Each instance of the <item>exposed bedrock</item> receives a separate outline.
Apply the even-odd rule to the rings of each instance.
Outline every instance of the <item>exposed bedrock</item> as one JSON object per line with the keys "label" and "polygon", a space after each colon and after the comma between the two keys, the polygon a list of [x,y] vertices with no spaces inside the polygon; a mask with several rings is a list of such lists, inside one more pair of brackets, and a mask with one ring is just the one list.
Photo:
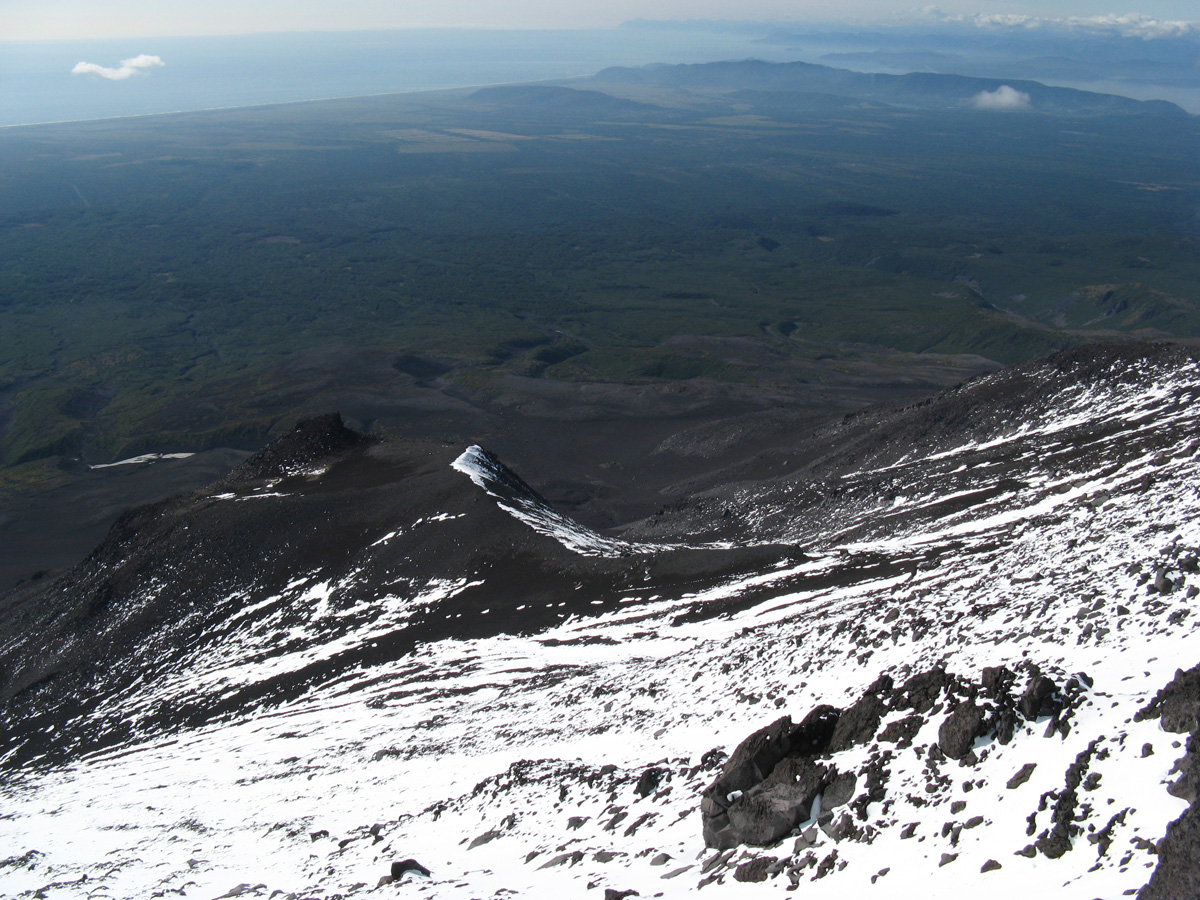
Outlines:
{"label": "exposed bedrock", "polygon": [[[905,750],[930,719],[942,718],[930,754],[968,764],[975,762],[975,745],[980,737],[1008,744],[1018,722],[1048,717],[1047,734],[1068,730],[1072,705],[1084,687],[1078,676],[1062,687],[1030,665],[1024,678],[1004,667],[985,668],[980,681],[969,681],[938,668],[914,674],[897,687],[891,675],[881,675],[854,704],[843,710],[827,705],[817,706],[797,725],[787,715],[751,734],[732,753],[721,772],[701,795],[703,837],[707,846],[725,850],[743,844],[767,846],[780,842],[813,816],[817,798],[821,797],[819,825],[832,826],[830,810],[847,804],[863,820],[867,804],[884,798],[888,752],[879,746],[861,772],[840,772],[831,757],[853,747],[875,743]],[[857,830],[848,815],[839,831],[846,837]]]}
{"label": "exposed bedrock", "polygon": [[1158,718],[1164,731],[1179,733],[1190,732],[1186,745],[1185,754],[1176,761],[1173,771],[1179,777],[1167,787],[1171,795],[1187,800],[1191,805],[1182,815],[1170,824],[1166,834],[1157,846],[1158,864],[1152,877],[1138,895],[1139,900],[1176,900],[1180,898],[1200,896],[1200,806],[1196,803],[1200,780],[1200,664],[1186,671],[1178,670],[1175,677],[1137,716],[1140,720]]}
{"label": "exposed bedrock", "polygon": [[786,716],[753,734],[740,745],[726,763],[722,772],[705,791],[702,797],[703,835],[707,846],[726,849],[742,843],[767,845],[782,839],[799,823],[808,818],[814,801],[836,773],[830,766],[815,762],[813,758],[826,750],[841,712],[830,706],[818,706],[797,726]]}
{"label": "exposed bedrock", "polygon": [[[853,704],[844,710],[825,705],[817,706],[798,725],[785,716],[748,736],[735,750],[701,797],[703,836],[707,846],[724,851],[742,844],[770,847],[798,833],[797,846],[810,846],[806,836],[818,825],[834,839],[873,840],[871,829],[858,826],[850,815],[865,821],[867,804],[886,800],[891,754],[883,746],[906,749],[927,723],[938,722],[936,743],[912,748],[929,759],[936,787],[938,761],[957,760],[960,765],[976,765],[988,755],[979,738],[1008,744],[1020,723],[1046,719],[1045,737],[1070,733],[1073,712],[1091,681],[1084,674],[1073,676],[1060,685],[1030,664],[1020,673],[1004,667],[985,668],[979,682],[967,680],[938,668],[915,674],[896,687],[892,677],[883,675]],[[1171,900],[1200,896],[1200,707],[1200,669],[1200,665],[1177,674],[1137,715],[1137,720],[1158,719],[1164,731],[1188,735],[1184,754],[1175,762],[1167,792],[1192,804],[1170,825],[1155,849],[1159,862],[1138,900]],[[1083,829],[1090,765],[1107,754],[1099,739],[1091,741],[1066,770],[1062,787],[1042,797],[1051,821],[1019,855],[1056,859],[1071,851]],[[855,746],[876,745],[861,772],[839,770],[835,755]],[[1089,842],[1106,852],[1118,813],[1104,828],[1089,835]],[[1035,766],[1029,763],[1006,783],[1011,791],[1028,779]],[[840,817],[829,811],[846,806]]]}

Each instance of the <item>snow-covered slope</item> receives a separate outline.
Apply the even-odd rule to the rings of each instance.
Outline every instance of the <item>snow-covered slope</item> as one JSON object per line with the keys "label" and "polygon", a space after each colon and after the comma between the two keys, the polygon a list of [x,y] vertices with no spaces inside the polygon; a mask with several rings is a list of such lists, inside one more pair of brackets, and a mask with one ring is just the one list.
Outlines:
{"label": "snow-covered slope", "polygon": [[499,506],[538,533],[552,538],[567,548],[583,556],[619,557],[653,553],[673,549],[668,544],[632,543],[604,536],[579,524],[556,510],[512,473],[497,459],[477,445],[471,445],[451,464],[455,470],[466,475],[479,487],[496,500]]}
{"label": "snow-covered slope", "polygon": [[[1157,347],[1080,352],[981,379],[915,408],[857,416],[815,437],[828,448],[780,479],[720,487],[613,540],[569,523],[473,450],[335,445],[335,455],[293,473],[287,454],[207,493],[132,518],[73,576],[13,601],[19,614],[1,647],[6,761],[0,803],[0,894],[44,897],[255,896],[590,896],[635,889],[642,896],[769,896],[792,884],[861,896],[1118,897],[1142,888],[1158,864],[1157,843],[1189,804],[1166,789],[1195,719],[1186,678],[1149,713],[1142,713],[1180,669],[1200,663],[1195,596],[1200,592],[1200,368],[1184,351]],[[784,769],[820,771],[819,789],[772,846],[705,847],[705,819],[737,819],[764,789],[734,783],[743,739],[787,715],[797,723],[823,703],[842,711],[837,732],[775,767],[775,798],[800,790]],[[401,873],[402,888],[378,882],[409,858],[432,874]],[[730,540],[730,550],[679,546],[699,541]]]}

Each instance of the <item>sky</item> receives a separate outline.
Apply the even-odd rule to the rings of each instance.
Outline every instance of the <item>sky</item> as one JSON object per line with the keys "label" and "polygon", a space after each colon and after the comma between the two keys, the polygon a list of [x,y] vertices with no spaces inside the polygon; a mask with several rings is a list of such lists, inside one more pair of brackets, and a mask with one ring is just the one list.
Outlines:
{"label": "sky", "polygon": [[[630,19],[775,19],[789,21],[869,20],[878,23],[930,16],[923,3],[891,0],[605,0],[581,4],[552,0],[391,0],[209,0],[203,2],[160,0],[0,0],[0,41],[244,34],[289,31],[363,30],[436,27],[502,28],[607,28]],[[1122,0],[1119,6],[1105,7],[1091,0],[1045,0],[941,0],[940,12],[952,16],[977,14],[1053,18],[1135,14],[1154,20],[1200,20],[1195,0]]]}

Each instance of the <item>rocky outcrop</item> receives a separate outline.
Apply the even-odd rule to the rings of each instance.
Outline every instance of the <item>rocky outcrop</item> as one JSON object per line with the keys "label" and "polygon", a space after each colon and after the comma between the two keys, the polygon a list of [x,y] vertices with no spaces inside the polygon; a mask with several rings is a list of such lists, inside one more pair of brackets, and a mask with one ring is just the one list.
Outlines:
{"label": "rocky outcrop", "polygon": [[893,682],[890,676],[884,674],[866,690],[860,700],[845,710],[839,718],[830,742],[829,752],[838,752],[866,742],[874,736],[878,728],[882,717],[887,710],[885,699],[893,689]]}
{"label": "rocky outcrop", "polygon": [[973,700],[968,700],[948,716],[941,725],[939,729],[938,746],[945,755],[952,759],[963,759],[972,749],[976,738],[988,732],[986,715],[983,710],[976,706]]}
{"label": "rocky outcrop", "polygon": [[[701,797],[702,829],[706,846],[724,851],[742,844],[768,846],[778,843],[811,818],[820,797],[818,826],[837,841],[857,833],[854,817],[866,820],[866,806],[884,799],[889,752],[876,750],[861,772],[839,772],[832,755],[873,742],[907,748],[930,718],[942,715],[936,744],[930,749],[929,792],[940,793],[948,779],[937,771],[938,760],[954,760],[965,766],[977,763],[974,747],[981,736],[1007,744],[1019,722],[1050,717],[1046,734],[1065,733],[1072,706],[1084,689],[1085,682],[1073,677],[1062,687],[1035,667],[1030,665],[1020,693],[1015,693],[1019,674],[1003,667],[987,667],[977,683],[935,668],[912,675],[898,686],[889,674],[879,677],[856,702],[844,710],[825,705],[817,706],[796,726],[787,715],[748,736],[735,750]],[[1087,763],[1083,760],[1038,848],[1051,857],[1070,848],[1074,793]],[[854,816],[844,813],[835,819],[832,809],[848,804]],[[1010,781],[1014,788],[1029,775]]]}
{"label": "rocky outcrop", "polygon": [[701,803],[704,839],[707,846],[724,850],[742,844],[768,845],[783,838],[799,823],[808,818],[814,801],[831,780],[835,770],[812,760],[827,749],[841,711],[829,706],[818,706],[797,726],[786,716],[753,734],[738,746],[719,775],[704,792]]}
{"label": "rocky outcrop", "polygon": [[1138,900],[1178,900],[1182,898],[1200,896],[1200,817],[1193,806],[1170,825],[1167,834],[1157,846],[1159,862],[1151,879],[1138,894]]}
{"label": "rocky outcrop", "polygon": [[1167,789],[1172,795],[1187,800],[1191,805],[1182,815],[1170,824],[1166,834],[1157,846],[1158,864],[1150,880],[1138,895],[1138,900],[1175,900],[1179,898],[1200,896],[1200,810],[1196,801],[1200,778],[1200,664],[1186,671],[1177,669],[1175,678],[1135,717],[1142,720],[1158,718],[1164,731],[1179,733],[1190,732],[1184,755],[1176,761],[1173,771],[1179,776]]}
{"label": "rocky outcrop", "polygon": [[1136,716],[1137,720],[1159,719],[1163,730],[1176,733],[1189,733],[1197,731],[1200,721],[1200,664],[1188,670],[1177,670],[1175,676]]}
{"label": "rocky outcrop", "polygon": [[347,450],[375,442],[377,438],[346,427],[339,413],[333,412],[302,420],[290,432],[267,445],[250,457],[224,479],[222,483],[231,484],[266,478],[281,478],[297,474]]}
{"label": "rocky outcrop", "polygon": [[1051,679],[1041,675],[1036,675],[1031,680],[1022,694],[1018,704],[1018,709],[1026,719],[1031,719],[1043,715],[1052,715],[1057,708],[1055,697],[1057,687]]}

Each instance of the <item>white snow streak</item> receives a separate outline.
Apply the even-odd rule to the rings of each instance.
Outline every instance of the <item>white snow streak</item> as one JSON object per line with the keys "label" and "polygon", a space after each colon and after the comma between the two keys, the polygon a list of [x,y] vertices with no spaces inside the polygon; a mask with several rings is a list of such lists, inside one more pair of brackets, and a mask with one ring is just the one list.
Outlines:
{"label": "white snow streak", "polygon": [[[1181,737],[1131,717],[1176,671],[1196,663],[1196,575],[1181,568],[1182,548],[1200,547],[1200,465],[1194,444],[1153,445],[1162,428],[1196,434],[1196,372],[1162,375],[1152,389],[1076,390],[1057,397],[1040,421],[984,441],[911,456],[887,471],[908,485],[886,504],[873,500],[831,522],[821,540],[817,558],[694,595],[658,598],[531,635],[425,644],[408,657],[342,674],[296,701],[249,716],[86,757],[66,768],[21,774],[0,786],[0,843],[12,857],[39,850],[32,865],[0,868],[0,891],[13,897],[55,883],[51,897],[216,896],[244,883],[299,896],[370,895],[392,860],[413,857],[433,869],[433,879],[405,884],[404,895],[437,898],[591,896],[591,883],[668,898],[693,894],[702,876],[698,794],[713,773],[690,770],[710,747],[727,748],[784,712],[798,719],[817,703],[848,704],[881,673],[911,673],[939,664],[970,678],[987,666],[1035,661],[1055,679],[1084,670],[1095,680],[1067,737],[1043,737],[1044,722],[1025,723],[1008,746],[979,741],[980,767],[942,766],[950,782],[941,796],[926,793],[925,761],[911,750],[895,752],[886,804],[870,804],[867,823],[881,830],[872,845],[818,837],[818,856],[836,848],[841,862],[819,887],[852,896],[1004,898],[1020,894],[1077,900],[1119,896],[1144,884],[1156,862],[1136,841],[1155,842],[1185,806],[1163,789]],[[325,644],[319,638],[338,586],[305,577],[231,621],[221,654],[198,656],[124,699],[129,716],[148,714],[158,704],[235,688],[368,642],[403,622],[415,607],[453,597],[467,581],[414,586],[383,602],[371,622]],[[1128,808],[1105,858],[1083,837],[1059,860],[1019,857],[1030,813],[1046,828],[1038,798],[1063,786],[1063,771],[1093,739],[1107,754],[1092,765],[1099,785],[1085,795],[1095,825]],[[581,554],[615,556],[651,549],[602,537],[543,507],[501,500],[508,513]],[[1124,428],[1096,444],[1142,448],[1119,464],[1078,462],[1063,435],[1120,420]],[[990,485],[984,463],[1001,448],[1029,446],[1022,484]],[[703,889],[713,897],[775,897],[787,883],[743,884],[728,877]],[[860,566],[851,579],[817,581],[878,552],[913,562],[901,573]],[[453,464],[491,494],[495,472],[475,447]],[[675,623],[679,612],[735,596],[747,602],[723,617]],[[640,798],[631,785],[649,764],[669,769],[668,789]],[[312,611],[302,633],[284,634],[272,608],[297,603]],[[1147,594],[1143,575],[1158,568],[1177,584],[1170,595]],[[931,476],[968,478],[969,489],[928,490]],[[998,490],[964,509],[937,511],[947,499],[968,500],[990,486]],[[1030,781],[1010,791],[1005,781],[1026,763],[1037,764]],[[949,840],[942,823],[985,820]],[[834,759],[842,770],[864,762],[862,747]],[[914,743],[937,741],[934,715]],[[529,759],[522,779],[501,774]],[[469,850],[468,843],[494,829],[495,837]],[[580,857],[540,867],[574,850]],[[567,770],[584,765],[593,781]],[[1003,868],[980,873],[989,858]]]}

